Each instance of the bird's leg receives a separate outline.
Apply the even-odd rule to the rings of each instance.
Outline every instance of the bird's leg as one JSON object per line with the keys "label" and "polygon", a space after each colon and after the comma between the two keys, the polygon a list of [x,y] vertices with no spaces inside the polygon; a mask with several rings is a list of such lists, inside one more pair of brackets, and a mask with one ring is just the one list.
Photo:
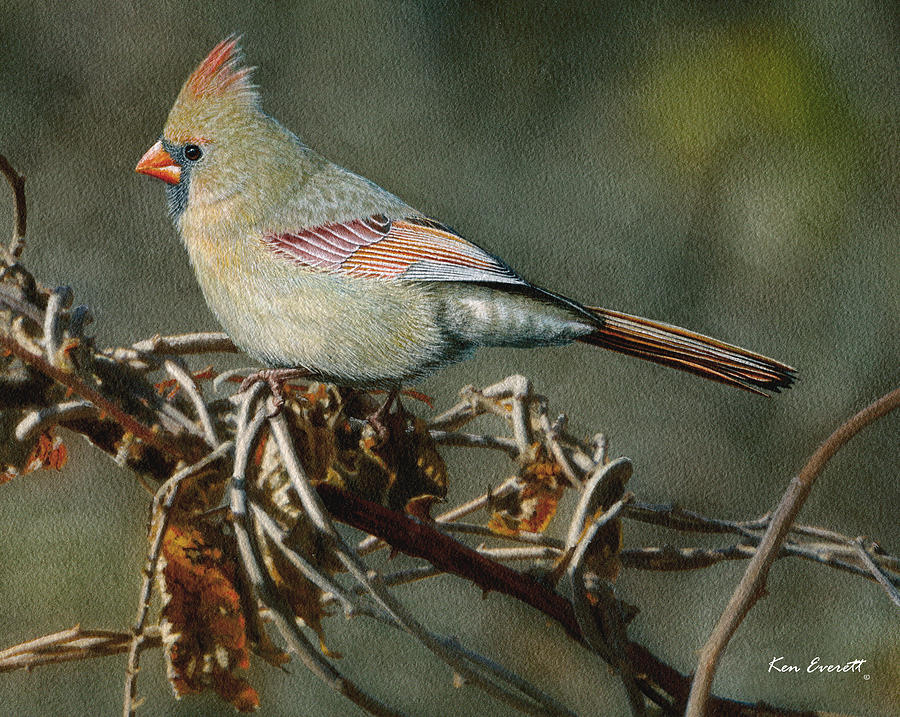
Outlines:
{"label": "bird's leg", "polygon": [[390,390],[385,401],[374,413],[367,417],[367,421],[375,430],[382,442],[389,437],[389,429],[385,422],[391,407],[398,397],[400,392],[400,387],[395,387]]}
{"label": "bird's leg", "polygon": [[307,369],[287,368],[278,368],[276,369],[265,369],[254,373],[245,378],[240,387],[239,392],[245,391],[260,381],[266,382],[273,396],[273,410],[269,417],[277,416],[284,406],[285,398],[284,385],[286,381],[299,378],[305,378],[311,375]]}

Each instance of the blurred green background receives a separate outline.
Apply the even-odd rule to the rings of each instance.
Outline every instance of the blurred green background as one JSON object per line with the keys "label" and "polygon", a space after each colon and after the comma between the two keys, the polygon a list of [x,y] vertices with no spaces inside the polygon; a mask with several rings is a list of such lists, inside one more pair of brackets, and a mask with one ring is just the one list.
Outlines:
{"label": "blurred green background", "polygon": [[[154,334],[215,328],[168,217],[161,185],[133,173],[135,162],[158,135],[182,81],[219,39],[239,31],[266,109],[331,159],[364,174],[508,261],[530,280],[576,298],[686,326],[766,353],[799,367],[801,383],[770,401],[586,346],[536,352],[492,350],[418,385],[446,408],[464,383],[483,385],[515,372],[527,374],[556,410],[566,410],[576,433],[607,432],[613,455],[629,455],[636,465],[631,487],[644,501],[673,501],[710,515],[748,519],[769,510],[809,454],[844,418],[898,383],[900,347],[897,13],[891,2],[769,3],[336,3],[13,2],[0,0],[0,149],[28,179],[29,230],[25,262],[46,285],[69,284],[94,313],[99,344],[128,343]],[[148,499],[134,479],[72,438],[70,466],[61,474],[35,473],[0,488],[0,647],[72,625],[125,628],[136,611]],[[715,692],[748,700],[868,715],[896,714],[900,666],[897,613],[879,586],[808,563],[781,561],[770,574],[770,597],[756,605],[720,666]],[[450,579],[402,591],[428,625],[500,660],[565,700],[581,714],[625,714],[626,706],[617,678],[534,611]],[[339,668],[411,715],[507,713],[476,689],[454,689],[446,667],[409,641],[368,624],[328,620],[329,646],[347,653]],[[900,548],[897,416],[861,434],[829,464],[800,520],[876,539],[895,554]],[[693,575],[623,574],[619,594],[643,608],[631,635],[686,672],[745,566],[734,562]],[[124,658],[0,675],[0,712],[4,715],[96,715],[120,711]],[[350,709],[296,664],[287,674],[259,664],[250,673],[268,715],[339,715]],[[159,654],[146,655],[139,687],[148,716],[232,713],[214,698],[171,699]],[[450,450],[452,503],[506,477],[507,464]],[[773,675],[765,670],[774,655],[799,664],[866,659],[869,675]],[[630,524],[626,544],[697,543]],[[10,223],[6,190],[0,198],[0,231]]]}

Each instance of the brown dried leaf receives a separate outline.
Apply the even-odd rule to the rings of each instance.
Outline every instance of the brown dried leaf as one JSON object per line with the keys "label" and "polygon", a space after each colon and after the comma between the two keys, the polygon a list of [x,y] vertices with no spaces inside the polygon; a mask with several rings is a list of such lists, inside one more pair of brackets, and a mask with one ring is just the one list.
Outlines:
{"label": "brown dried leaf", "polygon": [[201,525],[194,526],[172,523],[164,535],[158,578],[163,599],[162,625],[168,677],[176,696],[213,690],[240,711],[253,711],[259,706],[259,697],[250,684],[236,674],[236,670],[249,668],[249,648],[242,600],[237,588],[235,572],[236,559],[232,549],[215,528]]}
{"label": "brown dried leaf", "polygon": [[431,438],[425,423],[400,408],[385,418],[391,440],[383,441],[365,419],[378,409],[378,403],[372,395],[360,392],[340,392],[333,387],[322,384],[311,384],[306,392],[289,397],[286,412],[299,456],[312,482],[327,481],[358,494],[362,497],[396,509],[402,509],[411,501],[429,496],[434,500],[442,499],[447,489],[447,474],[446,467]]}
{"label": "brown dried leaf", "polygon": [[565,479],[562,469],[555,460],[539,450],[534,460],[523,469],[519,478],[522,488],[514,495],[513,500],[506,501],[503,507],[493,512],[488,524],[489,529],[500,535],[515,535],[522,531],[531,532],[542,532],[546,529],[556,512],[559,501],[565,489]]}
{"label": "brown dried leaf", "polygon": [[[322,651],[329,656],[340,657],[340,654],[329,650],[325,642],[325,634],[321,622],[327,614],[323,611],[321,600],[322,591],[302,574],[260,531],[258,537],[267,571],[280,592],[290,605],[295,615],[303,620],[305,624],[317,633]],[[321,533],[304,517],[297,521],[291,530],[287,541],[290,547],[312,564],[318,571],[326,575],[332,575],[340,569],[340,564],[323,542]]]}
{"label": "brown dried leaf", "polygon": [[[41,433],[33,444],[26,458],[19,464],[8,463],[0,475],[0,485],[18,476],[27,474],[37,470],[54,470],[61,471],[68,459],[67,449],[61,438],[55,435],[52,429]],[[28,449],[25,445],[19,453],[23,454]]]}
{"label": "brown dried leaf", "polygon": [[[595,537],[584,557],[584,564],[587,572],[591,572],[600,578],[614,582],[619,576],[621,569],[621,562],[618,556],[621,550],[623,542],[623,531],[621,521],[617,518],[603,526]],[[595,517],[600,517],[606,508],[601,508]]]}

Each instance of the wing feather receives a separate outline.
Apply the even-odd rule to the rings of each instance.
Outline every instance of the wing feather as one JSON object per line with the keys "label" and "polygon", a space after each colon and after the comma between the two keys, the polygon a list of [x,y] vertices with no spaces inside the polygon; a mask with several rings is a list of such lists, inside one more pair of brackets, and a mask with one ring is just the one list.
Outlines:
{"label": "wing feather", "polygon": [[296,232],[264,235],[263,243],[276,255],[303,267],[356,277],[389,280],[458,281],[501,283],[528,285],[525,281],[501,260],[461,237],[446,227],[428,219],[414,218],[392,221],[380,214],[362,219],[325,225]]}

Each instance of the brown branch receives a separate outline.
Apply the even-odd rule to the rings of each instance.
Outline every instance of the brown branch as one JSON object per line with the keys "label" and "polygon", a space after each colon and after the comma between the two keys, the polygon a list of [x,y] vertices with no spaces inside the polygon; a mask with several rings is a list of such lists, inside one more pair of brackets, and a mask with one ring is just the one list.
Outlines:
{"label": "brown branch", "polygon": [[788,487],[772,518],[755,556],[751,560],[740,582],[701,652],[696,673],[692,685],[686,713],[687,717],[702,717],[708,713],[709,696],[718,662],[733,634],[754,605],[764,594],[768,573],[784,542],[792,523],[808,496],[818,476],[837,451],[862,429],[900,406],[900,387],[880,398],[849,419],[823,442]]}
{"label": "brown branch", "polygon": [[60,383],[93,404],[102,412],[110,416],[126,431],[146,443],[153,446],[165,454],[183,460],[189,460],[180,448],[165,440],[151,428],[146,426],[80,379],[77,375],[64,371],[48,362],[44,357],[33,353],[11,338],[0,333],[0,347],[10,352],[29,366]]}
{"label": "brown branch", "polygon": [[11,242],[8,249],[8,253],[13,261],[19,258],[24,247],[24,238],[26,234],[27,222],[27,206],[24,188],[25,182],[25,177],[18,174],[4,155],[0,154],[0,170],[4,175],[9,183],[14,195],[14,221]]}
{"label": "brown branch", "polygon": [[[492,561],[422,522],[327,484],[320,483],[315,487],[329,512],[338,520],[385,540],[395,549],[411,556],[425,559],[441,571],[459,576],[475,584],[485,592],[493,591],[510,596],[533,607],[558,622],[572,638],[583,643],[583,639],[570,602],[534,578]],[[626,649],[641,689],[646,695],[658,698],[658,691],[662,690],[672,699],[676,712],[684,709],[691,679],[666,664],[641,645],[630,641]],[[770,708],[761,704],[750,704],[714,697],[713,704],[720,715],[775,715],[794,717],[813,713]]]}

